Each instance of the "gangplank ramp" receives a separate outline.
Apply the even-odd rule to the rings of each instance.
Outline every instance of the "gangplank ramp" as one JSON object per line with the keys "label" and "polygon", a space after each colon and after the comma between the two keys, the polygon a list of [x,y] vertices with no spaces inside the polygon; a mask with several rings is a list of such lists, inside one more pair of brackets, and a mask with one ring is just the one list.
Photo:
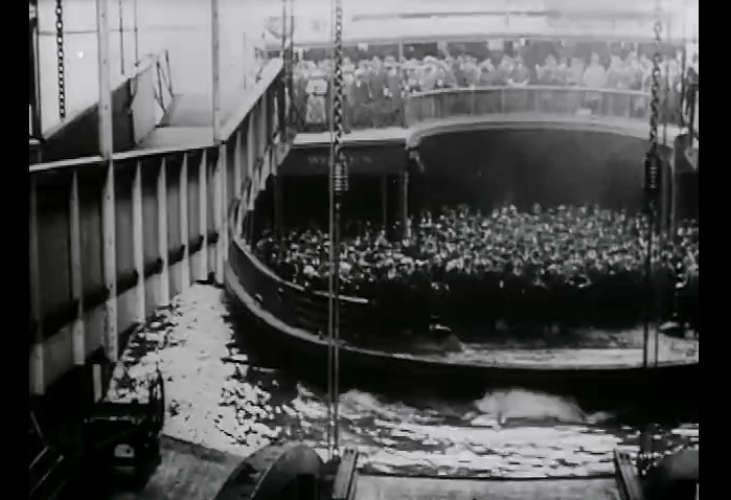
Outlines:
{"label": "gangplank ramp", "polygon": [[405,500],[409,499],[430,500],[582,500],[620,500],[615,479],[562,479],[520,480],[474,480],[427,478],[412,478],[389,476],[374,476],[360,475],[357,481],[356,500]]}

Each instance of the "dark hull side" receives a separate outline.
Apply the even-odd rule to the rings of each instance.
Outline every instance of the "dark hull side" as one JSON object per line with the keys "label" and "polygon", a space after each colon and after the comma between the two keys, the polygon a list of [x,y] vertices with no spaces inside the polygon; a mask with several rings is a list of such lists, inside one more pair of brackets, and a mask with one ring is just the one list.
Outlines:
{"label": "dark hull side", "polygon": [[[521,387],[602,400],[635,401],[687,398],[698,393],[699,362],[666,364],[650,369],[635,367],[591,367],[571,368],[533,367],[460,363],[397,355],[345,346],[339,349],[341,387],[353,385],[437,389],[453,394],[476,394],[489,388]],[[316,383],[324,383],[327,378],[327,345],[324,339],[282,321],[271,308],[265,307],[262,291],[246,290],[261,282],[261,278],[252,280],[243,272],[257,272],[249,266],[252,255],[234,242],[229,249],[230,261],[226,264],[225,283],[241,331],[240,339],[265,360]]]}

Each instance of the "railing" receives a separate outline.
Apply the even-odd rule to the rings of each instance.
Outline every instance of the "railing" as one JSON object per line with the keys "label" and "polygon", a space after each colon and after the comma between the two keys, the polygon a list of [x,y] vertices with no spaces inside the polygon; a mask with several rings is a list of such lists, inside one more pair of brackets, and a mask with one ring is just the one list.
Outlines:
{"label": "railing", "polygon": [[[236,238],[234,250],[231,254],[231,266],[241,285],[257,301],[258,305],[292,327],[298,327],[310,333],[326,336],[328,329],[328,317],[329,295],[325,292],[309,290],[301,286],[282,279],[257,258],[246,238]],[[372,317],[369,300],[359,297],[340,296],[340,330],[343,339],[352,339],[366,333],[372,325],[368,319]]]}
{"label": "railing", "polygon": [[[527,112],[550,114],[588,115],[610,117],[620,117],[645,121],[649,120],[650,106],[650,93],[632,90],[600,89],[560,86],[539,86],[531,85],[526,87],[503,86],[452,88],[392,96],[361,102],[346,103],[344,114],[346,131],[393,126],[410,127],[428,119]],[[301,132],[322,132],[328,130],[329,102],[328,96],[312,97],[299,93],[294,96],[294,126]],[[661,116],[661,122],[666,119],[671,124],[678,124],[681,118],[680,102],[668,101],[667,114]]]}
{"label": "railing", "polygon": [[517,87],[507,87],[501,86],[436,90],[412,95],[406,104],[406,124],[412,126],[429,119],[441,119],[459,116],[480,116],[496,114],[531,112],[546,114],[583,114],[607,117],[621,117],[649,120],[649,94],[640,91],[541,86]]}
{"label": "railing", "polygon": [[221,130],[222,143],[180,148],[169,148],[115,153],[109,162],[98,156],[33,165],[29,167],[30,369],[30,393],[39,395],[73,365],[81,365],[102,347],[110,360],[116,360],[131,333],[157,307],[168,304],[171,297],[187,288],[192,281],[213,278],[222,283],[229,238],[226,211],[249,179],[255,196],[269,174],[274,172],[286,150],[278,143],[282,134],[276,119],[276,108],[283,99],[281,81],[282,61],[273,59]]}

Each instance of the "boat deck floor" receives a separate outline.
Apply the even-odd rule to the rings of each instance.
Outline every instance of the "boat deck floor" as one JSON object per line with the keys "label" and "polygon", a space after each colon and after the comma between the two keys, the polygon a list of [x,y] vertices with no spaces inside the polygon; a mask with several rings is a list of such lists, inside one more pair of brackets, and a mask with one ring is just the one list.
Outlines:
{"label": "boat deck floor", "polygon": [[619,500],[619,493],[614,479],[557,479],[535,480],[474,480],[423,478],[411,478],[388,476],[361,476],[358,478],[356,499],[361,500],[404,500],[408,499],[431,500],[593,500]]}
{"label": "boat deck floor", "polygon": [[[473,480],[362,475],[358,477],[356,500],[404,500],[408,499],[431,500],[549,500],[618,500],[619,496],[614,479],[557,479],[535,480]],[[212,500],[242,459],[236,456],[168,437],[163,437],[161,441],[162,461],[141,491],[117,491],[110,496],[108,500]]]}
{"label": "boat deck floor", "polygon": [[209,500],[213,499],[232,472],[241,462],[243,458],[165,436],[161,440],[162,462],[157,468],[143,489],[139,491],[119,491],[112,494],[108,500]]}

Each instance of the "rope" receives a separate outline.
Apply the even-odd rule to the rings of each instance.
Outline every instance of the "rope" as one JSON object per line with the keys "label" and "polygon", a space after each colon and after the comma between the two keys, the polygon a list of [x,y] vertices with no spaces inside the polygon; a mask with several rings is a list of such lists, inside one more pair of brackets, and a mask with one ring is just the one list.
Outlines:
{"label": "rope", "polygon": [[63,15],[63,7],[62,0],[56,0],[55,14],[56,42],[57,66],[58,98],[58,107],[59,117],[62,121],[66,118],[66,93],[65,70],[64,24]]}

